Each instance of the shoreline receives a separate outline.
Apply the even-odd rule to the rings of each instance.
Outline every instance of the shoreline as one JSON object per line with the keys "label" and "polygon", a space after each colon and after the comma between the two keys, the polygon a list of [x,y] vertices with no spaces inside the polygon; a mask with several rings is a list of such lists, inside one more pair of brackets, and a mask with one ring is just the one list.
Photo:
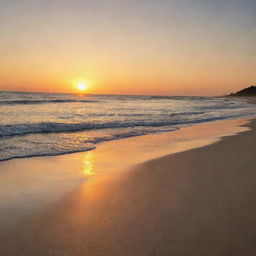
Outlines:
{"label": "shoreline", "polygon": [[[137,255],[144,255],[143,252],[153,253],[152,248],[149,244],[150,251],[144,247],[139,247],[130,235],[126,238],[119,234],[123,239],[130,242],[122,246],[122,251],[118,244],[119,238],[115,234],[119,230],[128,230],[132,224],[127,225],[124,220],[131,218],[132,223],[136,223],[135,231],[130,230],[130,232],[136,232],[136,236],[140,241],[143,235],[138,227],[145,231],[146,225],[142,218],[151,218],[151,210],[155,214],[154,218],[166,220],[166,207],[170,204],[163,199],[168,195],[177,203],[172,194],[177,195],[177,191],[172,191],[177,184],[175,183],[173,188],[166,184],[167,180],[173,182],[171,176],[176,179],[184,160],[183,158],[180,167],[176,158],[181,158],[185,155],[197,159],[198,151],[202,154],[210,148],[215,148],[221,144],[225,149],[227,140],[235,140],[255,131],[255,125],[250,125],[252,130],[248,131],[246,121],[241,121],[243,126],[238,129],[231,129],[238,120],[229,120],[187,127],[176,132],[176,140],[182,138],[188,129],[190,142],[184,138],[186,142],[172,140],[173,150],[167,142],[164,148],[158,148],[150,154],[143,155],[142,149],[138,147],[139,157],[132,163],[133,167],[129,169],[131,162],[124,163],[124,159],[119,159],[116,153],[116,147],[121,141],[102,144],[98,150],[82,153],[53,157],[34,158],[30,161],[18,159],[12,161],[16,167],[25,162],[30,171],[25,179],[31,176],[31,168],[38,164],[43,165],[47,168],[59,165],[65,170],[58,173],[59,177],[49,176],[51,170],[44,174],[46,180],[54,178],[52,187],[46,187],[50,193],[46,198],[49,202],[49,195],[58,191],[63,190],[50,204],[46,204],[40,197],[35,197],[35,201],[31,200],[32,204],[40,204],[42,207],[33,212],[29,207],[24,209],[25,214],[18,218],[17,213],[12,216],[7,212],[6,218],[10,220],[11,225],[3,225],[0,240],[5,242],[0,245],[0,252],[6,255],[16,255],[22,249],[25,253],[20,255],[58,255],[59,251],[63,255],[80,255],[80,250],[91,255],[131,255],[132,250],[140,251]],[[122,148],[135,148],[141,144],[150,143],[145,145],[148,148],[152,147],[152,140],[155,136],[157,143],[166,142],[166,136],[175,137],[175,132],[165,134],[149,135],[124,139]],[[90,159],[84,159],[85,154],[98,151],[100,160],[104,165],[94,162]],[[162,230],[166,229],[168,225],[151,231],[153,237],[147,237],[146,244],[151,241],[156,247],[154,233],[156,232],[161,236]],[[81,168],[81,156],[87,163],[87,167],[78,179],[77,173]],[[112,170],[113,163],[119,163],[115,168],[126,167],[129,171]],[[108,231],[112,237],[110,249],[104,241],[108,236]],[[94,243],[108,253],[104,254],[87,242]],[[59,230],[71,230],[70,236],[64,237]],[[89,238],[85,245],[80,242],[81,236]],[[187,179],[192,175],[187,173],[179,182],[184,186],[182,179]],[[113,154],[104,155],[108,145]],[[202,139],[206,134],[200,134],[205,131],[209,132],[207,141]],[[170,165],[177,174],[167,172]],[[118,156],[125,156],[129,159],[128,153],[124,151]],[[219,151],[213,151],[208,157],[214,157]],[[221,164],[226,166],[228,159],[222,159]],[[98,170],[106,168],[112,172],[102,172]],[[191,166],[195,168],[197,162],[193,159]],[[171,215],[175,213],[174,209],[167,209]],[[23,191],[24,196],[29,196],[29,191]],[[219,122],[218,132],[213,128]],[[152,191],[159,193],[156,199]],[[145,208],[150,207],[149,212],[144,212]],[[32,234],[37,234],[37,242],[34,238]],[[157,220],[150,220],[155,226]],[[11,162],[7,161],[7,171]],[[51,241],[57,241],[57,245],[53,245]],[[173,163],[166,165],[171,158]],[[206,159],[201,158],[203,165]],[[37,186],[41,181],[40,179],[36,182]],[[42,175],[42,170],[36,170]],[[158,180],[156,185],[152,180]],[[22,205],[28,202],[20,201]],[[90,231],[83,233],[89,227]],[[104,235],[99,234],[100,229]],[[65,247],[66,242],[70,248]],[[117,158],[111,160],[111,156]],[[16,210],[20,208],[16,204]],[[158,251],[154,248],[154,254]],[[158,255],[170,255],[161,253]],[[256,124],[254,119],[251,123]],[[87,223],[88,218],[92,221]],[[225,154],[230,152],[224,150]],[[231,126],[226,125],[231,122]],[[121,221],[121,226],[117,226]],[[78,238],[78,242],[73,241]],[[168,246],[165,241],[164,246]],[[73,170],[70,172],[71,165]],[[153,186],[157,185],[157,189]]]}
{"label": "shoreline", "polygon": [[[136,165],[142,163],[167,155],[181,152],[196,148],[203,147],[215,143],[224,137],[234,135],[249,129],[244,126],[251,119],[231,119],[192,125],[170,132],[151,134],[140,136],[131,137],[120,140],[109,141],[106,143],[99,144],[98,148],[94,150],[54,156],[18,158],[0,162],[0,182],[1,188],[0,195],[0,199],[2,207],[8,216],[8,212],[15,212],[21,209],[26,213],[34,209],[39,210],[43,208],[40,204],[47,206],[46,200],[54,203],[74,189],[89,181],[102,175],[115,175],[128,171]],[[4,220],[3,215],[0,211],[0,227]],[[128,159],[124,163],[123,159],[124,157]],[[58,192],[55,186],[60,186]]]}
{"label": "shoreline", "polygon": [[[203,124],[215,123],[216,122],[228,120],[245,119],[249,119],[255,117],[251,113],[246,116],[234,117],[227,117],[227,119],[221,119],[223,118],[215,119],[217,118],[209,119],[205,119],[204,121],[200,120],[198,122],[194,122],[183,124],[181,123],[174,127],[167,126],[167,130],[151,132],[143,134],[134,135],[130,135],[118,138],[112,138],[104,140],[97,142],[92,146],[85,148],[77,150],[71,150],[66,148],[66,150],[57,152],[51,152],[50,154],[50,150],[48,153],[44,152],[40,152],[28,154],[22,155],[24,154],[15,154],[4,156],[0,159],[0,163],[2,162],[9,161],[17,159],[27,159],[37,157],[51,157],[65,155],[80,153],[89,151],[97,149],[97,147],[103,143],[107,143],[113,141],[118,141],[124,139],[128,139],[132,137],[138,137],[151,135],[172,132],[176,130],[182,129],[185,127],[189,127],[198,125]],[[246,97],[220,97],[222,98],[231,99],[229,98],[235,99],[233,100],[238,99],[253,105],[255,104],[255,100],[254,98]],[[17,134],[11,135],[3,135],[2,134],[3,138],[8,138],[17,135],[23,135],[18,133]],[[51,132],[45,132],[45,134],[51,134]],[[84,130],[80,130],[76,132],[81,132]],[[37,134],[37,132],[33,133],[30,134],[34,135],[32,134]],[[29,135],[30,133],[26,134],[25,132],[24,135]],[[59,131],[55,133],[63,133]],[[217,97],[212,97],[215,98]]]}
{"label": "shoreline", "polygon": [[[55,174],[63,176],[62,182],[68,178],[70,184],[70,178],[74,180],[74,184],[78,185],[96,176],[121,172],[128,171],[136,165],[142,163],[168,155],[186,151],[192,149],[206,146],[217,142],[227,136],[236,135],[249,129],[245,126],[253,118],[247,119],[242,119],[233,119],[221,120],[197,124],[190,126],[186,126],[176,130],[168,132],[150,134],[125,138],[120,140],[116,140],[100,143],[95,150],[91,150],[66,154],[47,156],[39,156],[24,158],[15,158],[0,162],[1,171],[0,176],[2,191],[6,184],[18,175],[18,185],[23,185],[24,180],[30,180],[30,175],[35,177],[34,166],[40,166],[36,174],[40,178],[35,182],[45,182],[49,174],[49,179],[54,179],[53,182],[57,181]],[[120,161],[123,157],[128,157],[127,162]],[[20,174],[26,178],[21,182]],[[44,177],[40,177],[40,173],[44,173]],[[0,201],[4,196],[0,194]],[[55,169],[53,174],[51,169]],[[71,167],[74,170],[70,171]]]}

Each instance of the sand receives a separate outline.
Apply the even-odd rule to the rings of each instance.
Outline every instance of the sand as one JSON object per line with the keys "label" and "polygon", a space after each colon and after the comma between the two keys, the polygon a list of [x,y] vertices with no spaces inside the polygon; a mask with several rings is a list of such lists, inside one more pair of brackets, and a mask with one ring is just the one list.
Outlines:
{"label": "sand", "polygon": [[[249,125],[251,130],[242,132],[237,135],[227,136],[220,140],[213,139],[212,144],[165,156],[138,164],[128,171],[96,175],[96,177],[88,180],[79,187],[70,191],[64,197],[41,210],[4,229],[0,236],[0,255],[66,256],[90,255],[94,256],[167,255],[191,256],[206,255],[212,256],[229,255],[256,255],[256,226],[255,222],[256,210],[256,160],[255,156],[256,148],[256,121],[252,121]],[[124,155],[120,162],[128,161]]]}

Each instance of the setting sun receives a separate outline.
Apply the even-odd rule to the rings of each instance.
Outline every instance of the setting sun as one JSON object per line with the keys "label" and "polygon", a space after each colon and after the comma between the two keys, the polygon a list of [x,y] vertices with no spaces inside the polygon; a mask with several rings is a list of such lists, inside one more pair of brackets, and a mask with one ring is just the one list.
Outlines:
{"label": "setting sun", "polygon": [[87,84],[83,82],[80,82],[76,84],[76,88],[80,91],[86,91],[88,89],[88,85]]}

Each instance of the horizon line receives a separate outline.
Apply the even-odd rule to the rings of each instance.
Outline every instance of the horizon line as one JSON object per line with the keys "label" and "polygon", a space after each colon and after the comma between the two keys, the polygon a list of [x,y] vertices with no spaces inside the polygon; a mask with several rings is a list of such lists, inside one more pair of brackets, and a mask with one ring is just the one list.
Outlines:
{"label": "horizon line", "polygon": [[149,94],[115,94],[97,93],[90,93],[72,92],[54,92],[36,91],[24,91],[6,90],[0,90],[0,94],[1,92],[14,93],[30,93],[49,94],[65,94],[88,95],[101,95],[108,96],[106,95],[113,96],[147,96],[166,97],[207,97],[211,98],[216,97],[224,97],[229,95],[230,94],[217,95],[213,96],[201,95],[171,95]]}

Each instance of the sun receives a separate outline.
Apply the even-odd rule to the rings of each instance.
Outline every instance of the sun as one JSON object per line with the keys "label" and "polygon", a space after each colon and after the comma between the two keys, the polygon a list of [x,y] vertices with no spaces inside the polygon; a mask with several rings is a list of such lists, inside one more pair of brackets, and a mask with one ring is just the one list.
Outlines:
{"label": "sun", "polygon": [[86,91],[88,89],[88,85],[87,84],[83,82],[80,82],[76,84],[76,88],[80,91]]}

